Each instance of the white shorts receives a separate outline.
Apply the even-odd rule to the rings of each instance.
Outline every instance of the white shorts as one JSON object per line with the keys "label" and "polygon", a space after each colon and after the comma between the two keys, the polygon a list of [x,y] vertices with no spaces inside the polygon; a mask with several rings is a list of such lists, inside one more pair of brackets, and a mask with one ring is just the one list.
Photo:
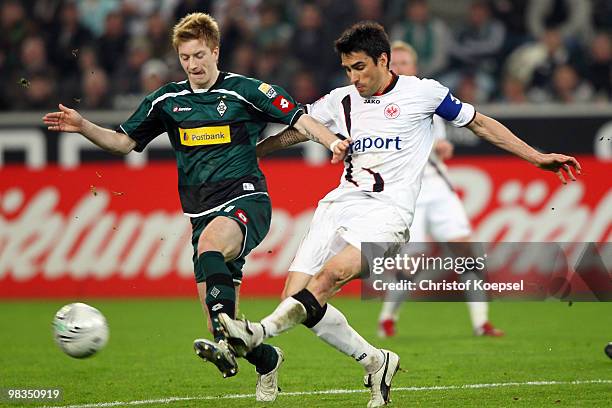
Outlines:
{"label": "white shorts", "polygon": [[356,198],[340,201],[320,201],[306,234],[302,240],[292,263],[288,270],[292,272],[299,272],[314,275],[321,269],[326,261],[337,254],[349,244],[361,249],[361,242],[376,242],[405,243],[408,239],[408,228],[395,206],[367,196],[361,195]]}
{"label": "white shorts", "polygon": [[427,242],[430,238],[438,242],[447,242],[471,235],[471,227],[463,206],[459,198],[447,182],[441,176],[434,175],[423,178],[420,194],[417,199],[415,212],[412,224],[410,228],[410,242]]}

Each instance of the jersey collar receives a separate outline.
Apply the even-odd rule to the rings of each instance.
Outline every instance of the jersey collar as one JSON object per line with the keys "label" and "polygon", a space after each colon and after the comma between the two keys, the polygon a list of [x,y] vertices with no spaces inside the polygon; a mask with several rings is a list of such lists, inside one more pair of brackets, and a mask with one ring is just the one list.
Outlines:
{"label": "jersey collar", "polygon": [[392,75],[392,78],[390,82],[387,86],[382,92],[378,92],[372,95],[375,96],[380,96],[385,94],[391,91],[396,85],[398,81],[399,77],[399,76],[392,71],[390,71]]}
{"label": "jersey collar", "polygon": [[[207,92],[211,89],[215,88],[224,80],[227,75],[227,72],[221,71],[219,71],[219,74],[217,79],[213,85],[209,88],[205,89],[192,89],[193,94],[194,93],[203,93]],[[190,88],[192,87],[191,86],[188,81],[187,83],[188,83]]]}

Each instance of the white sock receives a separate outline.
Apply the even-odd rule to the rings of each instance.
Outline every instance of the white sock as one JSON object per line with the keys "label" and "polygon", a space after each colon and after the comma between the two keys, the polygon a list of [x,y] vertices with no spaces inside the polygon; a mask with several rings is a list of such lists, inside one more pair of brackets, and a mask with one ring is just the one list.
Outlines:
{"label": "white sock", "polygon": [[[399,317],[399,310],[404,301],[409,297],[409,291],[397,290],[387,290],[384,298],[383,303],[379,317],[379,322],[386,320],[392,320],[397,321]],[[397,282],[397,278],[393,278],[392,282]]]}
{"label": "white sock", "polygon": [[397,321],[399,317],[399,310],[403,303],[408,297],[408,291],[403,291],[394,290],[392,291],[388,291],[385,296],[379,317],[379,321],[391,319],[392,320]]}
{"label": "white sock", "polygon": [[370,344],[349,325],[347,320],[343,314],[337,309],[328,303],[326,312],[322,319],[311,329],[317,336],[341,352],[353,358],[362,365],[368,374],[374,373],[381,367],[384,362],[384,356],[382,352]]}
{"label": "white sock", "polygon": [[488,321],[488,302],[466,302],[468,307],[472,324],[473,329],[476,330],[480,329],[482,325]]}
{"label": "white sock", "polygon": [[272,313],[260,321],[261,325],[264,327],[265,333],[264,338],[274,337],[282,333],[303,322],[307,316],[306,310],[302,303],[292,297],[288,297],[282,301]]}

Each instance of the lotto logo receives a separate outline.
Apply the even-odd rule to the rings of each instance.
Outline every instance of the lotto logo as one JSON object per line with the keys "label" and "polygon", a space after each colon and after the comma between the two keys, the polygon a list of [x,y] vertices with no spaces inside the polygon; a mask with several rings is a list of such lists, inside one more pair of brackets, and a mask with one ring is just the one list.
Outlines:
{"label": "lotto logo", "polygon": [[220,303],[218,303],[214,305],[211,309],[213,311],[217,311],[223,308],[223,305]]}
{"label": "lotto logo", "polygon": [[273,100],[273,105],[283,112],[283,113],[287,113],[294,109],[295,105],[291,102],[281,95],[279,95]]}
{"label": "lotto logo", "polygon": [[239,209],[239,210],[236,211],[235,214],[244,224],[248,223],[248,218],[245,212],[244,211]]}

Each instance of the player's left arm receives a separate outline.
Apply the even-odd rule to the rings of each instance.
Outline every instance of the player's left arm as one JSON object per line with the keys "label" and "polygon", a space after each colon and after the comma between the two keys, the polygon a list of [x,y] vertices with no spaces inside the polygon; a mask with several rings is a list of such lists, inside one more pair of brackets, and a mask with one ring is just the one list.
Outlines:
{"label": "player's left arm", "polygon": [[564,171],[571,180],[576,180],[571,168],[574,168],[577,174],[581,174],[581,167],[578,161],[573,157],[555,153],[545,154],[539,152],[520,139],[515,135],[505,126],[496,120],[483,114],[476,112],[474,118],[467,126],[474,134],[519,157],[526,160],[542,169],[554,172],[559,178],[563,184],[567,183]]}

